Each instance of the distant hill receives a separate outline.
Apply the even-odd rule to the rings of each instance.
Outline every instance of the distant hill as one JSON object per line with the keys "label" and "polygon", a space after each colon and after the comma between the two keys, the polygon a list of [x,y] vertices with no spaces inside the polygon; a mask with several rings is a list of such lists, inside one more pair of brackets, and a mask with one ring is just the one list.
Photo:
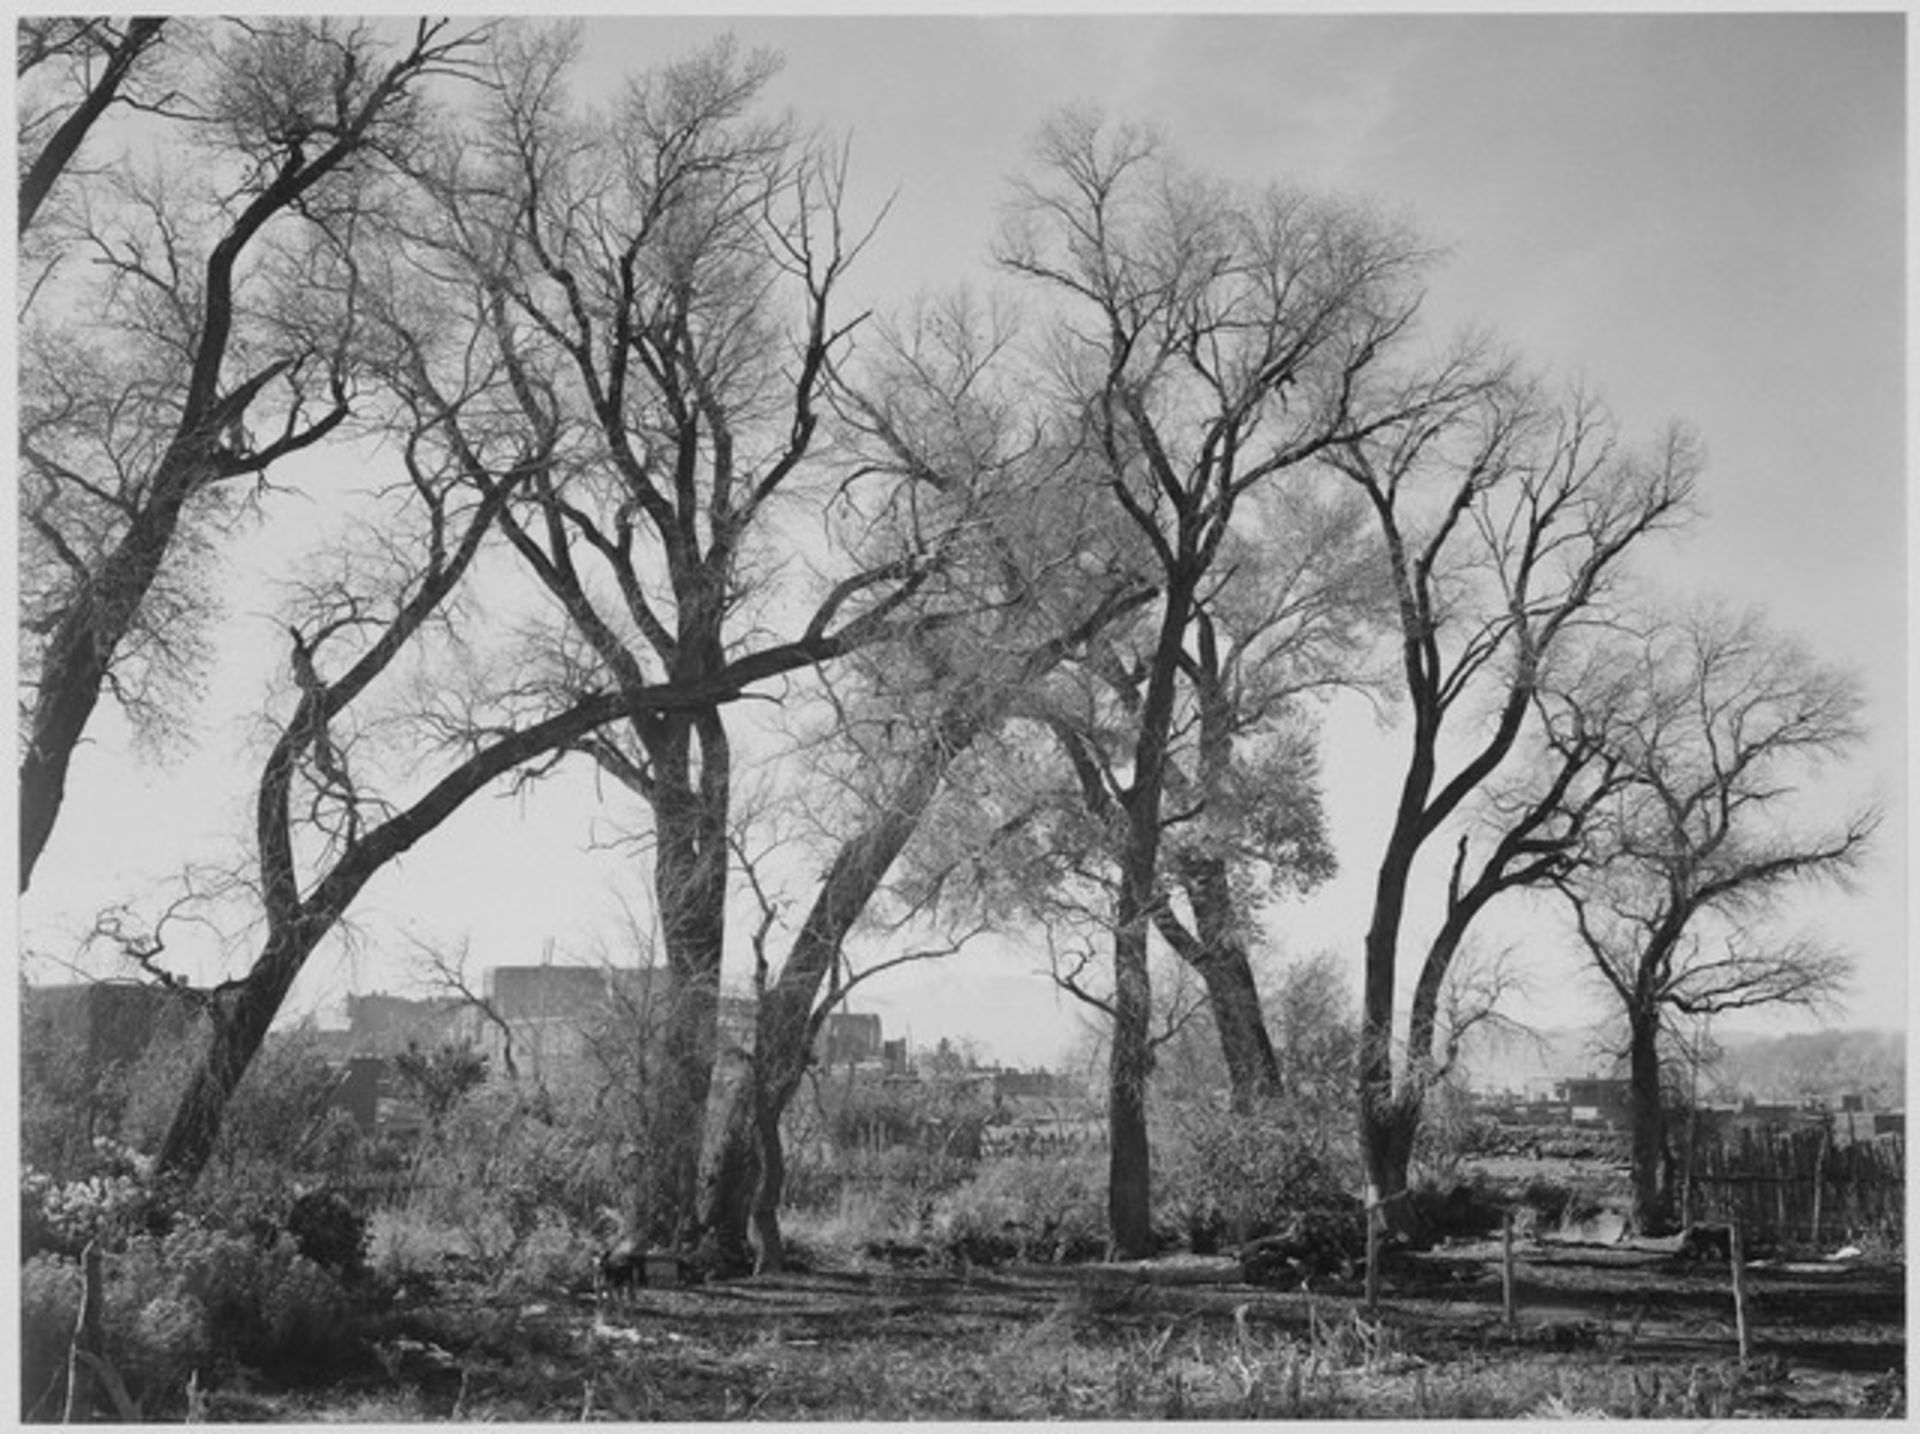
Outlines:
{"label": "distant hill", "polygon": [[1769,1036],[1729,1034],[1716,1039],[1723,1053],[1708,1075],[1709,1088],[1718,1096],[1759,1095],[1830,1097],[1857,1092],[1870,1098],[1870,1104],[1883,1108],[1905,1106],[1904,1031],[1870,1029],[1808,1032]]}
{"label": "distant hill", "polygon": [[1471,1088],[1481,1091],[1543,1094],[1551,1083],[1571,1077],[1613,1074],[1612,1031],[1580,1028],[1563,1028],[1524,1032],[1483,1030],[1472,1033],[1463,1058]]}
{"label": "distant hill", "polygon": [[[1702,1074],[1702,1092],[1708,1099],[1725,1100],[1742,1096],[1831,1097],[1858,1092],[1880,1109],[1905,1106],[1905,1033],[1897,1030],[1854,1029],[1778,1034],[1715,1032],[1719,1056]],[[1564,1028],[1524,1034],[1504,1032],[1477,1035],[1465,1055],[1470,1084],[1475,1090],[1528,1092],[1572,1076],[1616,1074],[1613,1048],[1619,1037],[1609,1029]]]}

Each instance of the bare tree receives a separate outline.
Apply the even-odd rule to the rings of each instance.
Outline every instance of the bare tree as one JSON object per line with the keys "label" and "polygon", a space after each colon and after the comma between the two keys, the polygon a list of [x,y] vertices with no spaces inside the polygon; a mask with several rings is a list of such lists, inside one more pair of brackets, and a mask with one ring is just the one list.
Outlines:
{"label": "bare tree", "polygon": [[[489,307],[471,342],[505,367],[513,423],[550,435],[561,460],[518,491],[501,520],[510,543],[559,616],[529,658],[556,690],[648,692],[657,684],[697,693],[724,671],[783,672],[936,623],[965,598],[941,589],[953,534],[966,531],[966,497],[931,491],[911,502],[894,475],[833,471],[815,454],[833,374],[858,320],[836,316],[841,281],[864,241],[843,225],[844,153],[755,111],[776,61],[724,43],[634,80],[605,118],[576,115],[563,90],[574,47],[567,31],[510,32],[496,51],[484,112],[420,167],[437,203],[412,240],[443,283],[483,293]],[[690,1235],[715,1056],[720,964],[726,936],[734,742],[718,702],[663,708],[638,701],[629,720],[575,745],[644,802],[652,822],[653,881],[667,981],[650,1125],[663,1134],[631,1212],[650,1239],[673,1243]],[[450,432],[479,419],[443,405]]]}
{"label": "bare tree", "polygon": [[1365,954],[1359,1072],[1361,1138],[1370,1200],[1396,1222],[1407,1219],[1403,1194],[1422,1092],[1432,1082],[1435,1015],[1449,965],[1474,917],[1501,891],[1551,878],[1565,839],[1558,794],[1579,769],[1547,771],[1542,790],[1514,799],[1486,833],[1492,847],[1475,867],[1466,839],[1455,850],[1444,922],[1424,950],[1403,1078],[1395,1080],[1393,1025],[1406,902],[1417,860],[1453,816],[1496,777],[1515,752],[1558,643],[1604,604],[1614,575],[1635,546],[1685,515],[1698,459],[1691,441],[1676,430],[1645,456],[1619,447],[1606,414],[1580,396],[1561,406],[1505,369],[1468,355],[1481,379],[1456,387],[1457,398],[1421,407],[1416,417],[1329,452],[1331,466],[1359,489],[1372,509],[1398,615],[1396,633],[1408,747],[1391,826],[1379,860]]}
{"label": "bare tree", "polygon": [[835,691],[829,742],[808,758],[815,770],[842,762],[850,815],[830,817],[825,829],[836,835],[811,905],[775,975],[769,967],[765,928],[755,936],[759,959],[757,1030],[747,1078],[734,1094],[704,1197],[702,1229],[723,1260],[741,1259],[750,1217],[762,1268],[777,1268],[781,1257],[776,1214],[783,1176],[779,1123],[808,1069],[818,1030],[854,984],[900,963],[897,955],[855,973],[844,950],[949,783],[949,775],[980,738],[1035,702],[1037,689],[1069,658],[1148,599],[1149,591],[1100,559],[1099,498],[1059,417],[1036,409],[1022,368],[1007,357],[1011,333],[1006,315],[961,293],[917,306],[901,328],[886,327],[876,351],[836,399],[849,431],[846,442],[862,463],[945,493],[969,494],[970,529],[950,557],[945,582],[968,591],[969,617],[908,640],[856,654],[847,663],[849,691]]}
{"label": "bare tree", "polygon": [[[73,247],[87,262],[56,282],[36,282],[21,334],[22,721],[20,886],[23,891],[58,819],[71,761],[104,691],[146,725],[169,722],[193,675],[197,621],[209,604],[194,569],[230,503],[224,489],[324,440],[347,420],[352,387],[352,304],[315,306],[306,286],[316,264],[330,264],[368,201],[372,177],[412,131],[417,90],[428,77],[459,68],[470,38],[425,21],[390,55],[371,28],[325,21],[281,20],[234,26],[208,45],[193,73],[194,104],[172,123],[203,152],[192,174],[151,172],[128,160],[87,180]],[[132,21],[124,31],[87,30],[129,65],[154,35],[147,22]],[[39,158],[64,169],[58,132]],[[70,320],[77,310],[90,317],[84,334]]]}
{"label": "bare tree", "polygon": [[1020,182],[1001,250],[1002,262],[1058,312],[1056,387],[1082,418],[1086,441],[1105,469],[1109,494],[1150,554],[1161,596],[1118,802],[1121,815],[1117,895],[1112,912],[1114,1026],[1110,1072],[1110,1238],[1123,1256],[1145,1254],[1152,1241],[1145,1100],[1151,1006],[1147,940],[1161,899],[1160,862],[1169,751],[1184,654],[1209,579],[1247,491],[1384,422],[1378,373],[1414,319],[1424,252],[1410,234],[1349,204],[1278,188],[1247,196],[1169,161],[1151,134],[1070,112],[1049,125],[1038,142],[1038,177]]}
{"label": "bare tree", "polygon": [[1556,874],[1583,953],[1620,1004],[1626,1027],[1631,1102],[1634,1217],[1643,1231],[1658,1232],[1671,1216],[1659,1042],[1669,1022],[1765,1005],[1817,1005],[1843,985],[1851,965],[1844,955],[1811,937],[1775,935],[1767,926],[1784,894],[1807,881],[1845,880],[1865,856],[1880,819],[1877,809],[1859,808],[1832,827],[1799,818],[1793,810],[1806,782],[1857,745],[1863,736],[1858,682],[1768,629],[1761,619],[1711,607],[1652,622],[1631,642],[1623,682],[1606,705],[1562,710],[1558,732],[1599,731],[1624,777],[1587,831],[1577,862]]}

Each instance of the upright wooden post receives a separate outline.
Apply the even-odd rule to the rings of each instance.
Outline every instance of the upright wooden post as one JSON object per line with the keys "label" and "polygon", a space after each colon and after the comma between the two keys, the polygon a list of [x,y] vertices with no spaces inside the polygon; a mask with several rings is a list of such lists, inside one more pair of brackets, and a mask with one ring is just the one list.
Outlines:
{"label": "upright wooden post", "polygon": [[1814,1165],[1810,1242],[1815,1249],[1819,1248],[1823,1197],[1824,1168],[1831,1143],[1831,1127],[1823,1127]]}
{"label": "upright wooden post", "polygon": [[1379,1229],[1381,1218],[1381,1205],[1370,1201],[1367,1210],[1366,1241],[1365,1306],[1370,1315],[1377,1312],[1379,1289]]}
{"label": "upright wooden post", "polygon": [[1743,1369],[1747,1367],[1749,1359],[1749,1335],[1747,1319],[1743,1245],[1740,1222],[1736,1221],[1730,1225],[1729,1251],[1736,1320],[1739,1362]]}
{"label": "upright wooden post", "polygon": [[1503,1212],[1502,1233],[1502,1294],[1504,1323],[1509,1333],[1515,1329],[1517,1320],[1515,1295],[1514,1244],[1513,1215],[1510,1208]]}
{"label": "upright wooden post", "polygon": [[103,1286],[101,1253],[96,1242],[89,1241],[81,1255],[83,1282],[80,1303],[69,1352],[66,1400],[62,1423],[93,1422],[94,1360],[100,1355],[103,1344]]}

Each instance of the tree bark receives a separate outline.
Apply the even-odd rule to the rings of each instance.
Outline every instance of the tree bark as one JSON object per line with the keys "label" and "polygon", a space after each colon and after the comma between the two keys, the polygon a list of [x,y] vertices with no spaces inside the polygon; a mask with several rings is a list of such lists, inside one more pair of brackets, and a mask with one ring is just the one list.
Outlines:
{"label": "tree bark", "polygon": [[1400,1081],[1393,1091],[1389,1108],[1381,1119],[1370,1176],[1378,1200],[1384,1201],[1387,1227],[1410,1234],[1416,1222],[1405,1198],[1411,1186],[1411,1160],[1423,1115],[1425,1097],[1434,1082],[1444,1077],[1452,1056],[1436,1064],[1434,1050],[1439,1024],[1439,1005],[1447,974],[1471,921],[1486,899],[1454,904],[1423,961],[1410,1009],[1407,1046]]}
{"label": "tree bark", "polygon": [[[1193,610],[1195,558],[1184,550],[1169,577],[1153,661],[1139,715],[1131,781],[1123,800],[1124,844],[1119,863],[1120,886],[1115,913],[1114,948],[1113,1032],[1109,1066],[1109,1241],[1115,1258],[1142,1259],[1152,1253],[1150,1145],[1146,1119],[1146,1088],[1151,1069],[1151,985],[1148,961],[1149,931],[1160,899],[1158,873],[1168,749],[1182,649]],[[1191,533],[1183,533],[1183,544],[1192,542]]]}
{"label": "tree bark", "polygon": [[[1277,1055],[1268,1031],[1249,954],[1241,941],[1225,861],[1209,856],[1183,862],[1182,881],[1194,913],[1198,945],[1187,962],[1203,980],[1229,1080],[1231,1108],[1237,1113],[1248,1114],[1283,1091]],[[1176,943],[1176,953],[1186,955]]]}
{"label": "tree bark", "polygon": [[[749,1234],[753,1227],[762,1165],[761,1154],[760,1114],[755,1105],[757,1079],[752,1070],[732,1094],[722,1123],[718,1149],[707,1173],[701,1211],[702,1245],[719,1275],[741,1274],[754,1267],[755,1259]],[[757,1018],[754,1063],[761,1061],[761,1032],[765,1030],[764,1018]]]}
{"label": "tree bark", "polygon": [[1133,881],[1124,884],[1117,913],[1112,1047],[1109,1065],[1109,1233],[1112,1255],[1120,1259],[1140,1259],[1152,1254],[1150,1147],[1146,1118],[1146,1087],[1151,1065],[1150,1050],[1151,989],[1148,968],[1147,924]]}
{"label": "tree bark", "polygon": [[771,1100],[763,1100],[755,1113],[760,1173],[752,1203],[752,1220],[758,1251],[755,1265],[756,1273],[777,1273],[785,1269],[784,1246],[778,1222],[778,1207],[784,1184],[785,1165],[780,1130],[780,1117]]}
{"label": "tree bark", "polygon": [[1405,1230],[1411,1225],[1405,1198],[1411,1140],[1395,1086],[1391,1044],[1399,930],[1412,854],[1400,832],[1391,838],[1376,887],[1374,915],[1365,943],[1366,959],[1358,1049],[1358,1120],[1367,1203],[1379,1209],[1390,1228]]}
{"label": "tree bark", "polygon": [[216,994],[210,1005],[211,1026],[203,1056],[196,1067],[165,1134],[156,1161],[156,1173],[190,1185],[215,1153],[226,1108],[265,1038],[291,986],[320,936],[313,922],[299,922],[271,933],[248,976],[231,990]]}
{"label": "tree bark", "polygon": [[1643,1235],[1666,1234],[1671,1220],[1664,1170],[1667,1147],[1665,1110],[1662,1097],[1658,1039],[1660,1023],[1657,1005],[1629,1012],[1629,1114],[1631,1133],[1631,1171],[1632,1215],[1636,1230]]}
{"label": "tree bark", "polygon": [[[655,891],[662,922],[666,982],[656,999],[655,1056],[649,1063],[647,1158],[634,1213],[636,1227],[655,1245],[678,1248],[693,1237],[708,1104],[718,1048],[718,1014],[727,896],[730,753],[721,716],[712,710],[645,724],[657,785],[652,804],[656,838]],[[697,747],[699,771],[692,770]]]}
{"label": "tree bark", "polygon": [[[767,1235],[778,1233],[776,1214],[783,1187],[784,1159],[779,1147],[779,1122],[804,1077],[812,1037],[811,1002],[824,970],[812,967],[796,949],[777,986],[764,994],[758,1011],[752,1066],[732,1095],[723,1123],[719,1148],[708,1175],[701,1214],[702,1240],[725,1270],[743,1270],[768,1258]],[[761,1245],[757,1263],[748,1237],[750,1228]],[[770,1146],[778,1164],[767,1161]]]}
{"label": "tree bark", "polygon": [[[1228,1075],[1232,1110],[1245,1114],[1280,1092],[1278,1061],[1267,1028],[1235,904],[1227,861],[1212,851],[1185,854],[1177,863],[1179,877],[1193,911],[1198,945],[1190,953],[1176,942],[1175,947],[1203,979]],[[1207,807],[1220,801],[1231,777],[1236,723],[1214,622],[1204,608],[1195,614],[1199,650],[1190,671],[1199,710],[1199,782]]]}

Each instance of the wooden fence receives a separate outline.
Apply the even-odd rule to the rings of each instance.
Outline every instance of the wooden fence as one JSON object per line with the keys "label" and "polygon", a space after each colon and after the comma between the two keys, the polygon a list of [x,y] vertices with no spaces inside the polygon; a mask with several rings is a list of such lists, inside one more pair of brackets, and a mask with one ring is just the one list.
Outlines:
{"label": "wooden fence", "polygon": [[1777,1132],[1747,1127],[1701,1138],[1694,1152],[1690,1176],[1682,1174],[1683,1212],[1690,1220],[1708,1223],[1738,1223],[1750,1236],[1793,1245],[1831,1246],[1868,1238],[1900,1244],[1904,1236],[1905,1174],[1903,1136],[1885,1134],[1866,1141],[1836,1142],[1830,1129],[1822,1127]]}

